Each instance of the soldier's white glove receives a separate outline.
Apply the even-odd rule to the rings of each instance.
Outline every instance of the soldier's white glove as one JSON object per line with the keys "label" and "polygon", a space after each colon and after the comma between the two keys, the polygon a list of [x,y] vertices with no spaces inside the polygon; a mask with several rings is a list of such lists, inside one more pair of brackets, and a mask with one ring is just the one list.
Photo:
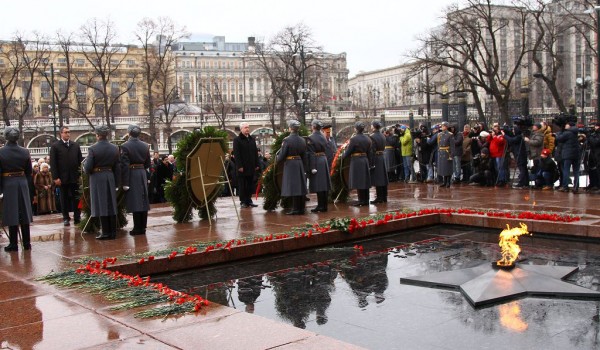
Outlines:
{"label": "soldier's white glove", "polygon": [[4,198],[3,197],[3,193],[0,194],[0,199]]}
{"label": "soldier's white glove", "polygon": [[317,173],[317,169],[312,169],[311,172],[312,174],[316,174]]}
{"label": "soldier's white glove", "polygon": [[115,191],[118,192],[119,190],[118,186],[116,189],[115,187]]}
{"label": "soldier's white glove", "polygon": [[128,186],[122,186],[122,187],[124,191],[128,191],[130,187]]}

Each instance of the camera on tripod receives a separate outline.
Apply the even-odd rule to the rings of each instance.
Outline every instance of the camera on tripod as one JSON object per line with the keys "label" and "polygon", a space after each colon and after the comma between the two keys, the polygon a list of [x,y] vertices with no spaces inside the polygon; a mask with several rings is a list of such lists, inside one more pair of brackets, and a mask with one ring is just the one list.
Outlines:
{"label": "camera on tripod", "polygon": [[528,116],[513,116],[512,119],[514,125],[521,127],[532,127],[534,123],[533,118],[534,117]]}

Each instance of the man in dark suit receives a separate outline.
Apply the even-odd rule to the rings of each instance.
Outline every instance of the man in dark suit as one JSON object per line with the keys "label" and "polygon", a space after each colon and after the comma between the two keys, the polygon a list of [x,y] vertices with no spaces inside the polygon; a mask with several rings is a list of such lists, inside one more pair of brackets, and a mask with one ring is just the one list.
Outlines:
{"label": "man in dark suit", "polygon": [[107,138],[110,130],[107,126],[102,125],[95,128],[96,135],[98,142],[91,146],[88,151],[88,155],[83,164],[84,171],[89,175],[90,201],[91,217],[100,217],[102,231],[95,239],[104,240],[115,239],[116,235],[117,195],[118,181],[120,181],[120,154],[117,146],[108,142]]}
{"label": "man in dark suit", "polygon": [[128,126],[129,139],[121,147],[121,161],[122,187],[126,194],[126,205],[127,211],[132,213],[134,226],[129,235],[144,235],[146,232],[148,212],[150,208],[149,205],[148,183],[147,170],[151,164],[149,149],[149,145],[138,138],[141,132],[140,126],[134,125]]}
{"label": "man in dark suit", "polygon": [[258,150],[255,139],[250,134],[249,123],[244,122],[240,124],[241,133],[233,141],[233,154],[235,161],[237,172],[238,196],[239,194],[240,202],[242,208],[257,207],[257,205],[253,203],[251,197],[254,190],[253,183],[255,172],[259,170]]}
{"label": "man in dark suit", "polygon": [[18,251],[18,236],[19,224],[21,229],[23,249],[27,250],[31,249],[30,238],[30,230],[29,226],[32,221],[32,213],[28,182],[31,178],[32,170],[30,154],[28,150],[18,145],[19,133],[18,129],[11,127],[5,127],[4,134],[7,144],[0,149],[0,198],[4,197],[2,212],[2,226],[9,226],[9,245],[3,249],[8,252]]}
{"label": "man in dark suit", "polygon": [[64,222],[64,226],[70,226],[70,220],[69,212],[73,211],[74,224],[78,224],[80,220],[80,211],[78,207],[79,201],[79,194],[80,166],[83,159],[80,147],[78,143],[70,140],[70,131],[68,127],[64,126],[60,128],[60,139],[53,143],[50,150],[50,161],[51,173],[55,184],[60,190],[60,201]]}

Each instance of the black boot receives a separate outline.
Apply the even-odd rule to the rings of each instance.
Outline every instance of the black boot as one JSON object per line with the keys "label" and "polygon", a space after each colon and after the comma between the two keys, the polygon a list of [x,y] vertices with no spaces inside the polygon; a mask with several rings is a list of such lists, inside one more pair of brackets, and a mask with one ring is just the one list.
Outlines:
{"label": "black boot", "polygon": [[143,212],[134,212],[133,215],[133,221],[134,225],[132,230],[130,231],[130,235],[140,235],[145,234],[145,230],[142,228],[143,216]]}
{"label": "black boot", "polygon": [[3,248],[7,252],[11,252],[18,251],[18,226],[14,225],[16,226],[9,226],[9,245]]}
{"label": "black boot", "polygon": [[25,250],[29,250],[31,249],[30,238],[30,226],[27,224],[21,224],[22,243],[24,251]]}
{"label": "black boot", "polygon": [[141,213],[140,224],[140,228],[145,235],[146,232],[148,215],[148,212],[146,211]]}
{"label": "black boot", "polygon": [[116,238],[117,224],[117,216],[115,215],[111,215],[113,216],[109,216],[110,228],[110,232],[111,239],[115,239]]}
{"label": "black boot", "polygon": [[96,239],[101,240],[107,240],[112,239],[112,235],[110,233],[110,220],[108,216],[102,216],[101,218],[100,216],[101,228],[101,232],[97,237],[96,235]]}
{"label": "black boot", "polygon": [[319,198],[319,205],[321,209],[321,212],[327,212],[328,208],[328,191],[318,192]]}

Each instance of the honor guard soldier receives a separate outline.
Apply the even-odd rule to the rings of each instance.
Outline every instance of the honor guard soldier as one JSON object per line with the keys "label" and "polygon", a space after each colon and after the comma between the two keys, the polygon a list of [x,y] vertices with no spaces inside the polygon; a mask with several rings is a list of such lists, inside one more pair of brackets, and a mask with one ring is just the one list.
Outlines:
{"label": "honor guard soldier", "polygon": [[352,136],[342,156],[342,159],[350,158],[349,183],[349,189],[357,189],[358,200],[353,206],[369,206],[369,191],[371,184],[370,166],[372,157],[371,150],[371,140],[368,136],[363,134],[365,127],[365,123],[360,121],[355,123],[356,134]]}
{"label": "honor guard soldier", "polygon": [[311,209],[311,212],[326,212],[328,204],[328,193],[331,188],[330,174],[326,151],[328,143],[325,137],[321,131],[322,126],[322,122],[318,120],[313,120],[311,124],[313,133],[307,139],[308,168],[309,172],[309,193],[316,193],[318,202],[317,207]]}
{"label": "honor guard soldier", "polygon": [[134,226],[129,235],[144,235],[146,232],[148,212],[150,208],[149,206],[148,183],[147,169],[150,168],[151,162],[148,143],[138,140],[141,133],[141,128],[135,124],[128,127],[129,140],[121,146],[121,163],[122,187],[125,192],[127,212],[132,213]]}
{"label": "honor guard soldier", "polygon": [[31,203],[29,191],[29,182],[31,181],[32,169],[30,153],[26,148],[22,147],[17,144],[20,135],[19,130],[13,127],[6,127],[4,131],[4,136],[6,140],[6,145],[0,148],[0,198],[3,198],[2,225],[9,227],[9,245],[3,248],[8,252],[18,251],[18,232],[20,224],[23,250],[31,250],[30,237],[30,223],[33,221],[32,216]]}
{"label": "honor guard soldier", "polygon": [[397,150],[399,147],[399,139],[395,132],[395,127],[391,126],[386,129],[385,134],[385,138],[386,142],[384,152],[384,159],[388,175],[389,182],[397,180],[396,169],[397,168],[396,155]]}
{"label": "honor guard soldier", "polygon": [[288,215],[303,215],[305,212],[305,195],[307,194],[305,169],[306,159],[306,141],[298,133],[301,124],[296,120],[292,120],[288,122],[289,130],[291,134],[283,140],[281,148],[276,158],[277,162],[284,162],[281,197],[292,197],[292,210],[286,213]]}
{"label": "honor guard soldier", "polygon": [[441,122],[441,131],[437,135],[437,141],[438,151],[437,166],[438,176],[441,176],[443,180],[441,187],[450,187],[450,181],[453,171],[453,164],[454,144],[455,144],[453,135],[448,130],[449,126],[449,122]]}
{"label": "honor guard soldier", "polygon": [[102,232],[95,238],[101,240],[115,239],[116,235],[117,195],[118,184],[117,181],[120,181],[120,157],[119,150],[117,146],[108,142],[107,138],[110,131],[109,126],[102,125],[95,128],[97,143],[89,147],[88,154],[83,163],[83,168],[85,173],[89,174],[90,203],[91,217],[100,217],[101,226]]}
{"label": "honor guard soldier", "polygon": [[370,136],[372,143],[371,151],[373,155],[373,165],[371,177],[372,186],[375,186],[376,190],[376,198],[370,202],[372,204],[383,203],[387,202],[387,192],[388,178],[386,166],[384,158],[384,152],[386,143],[386,139],[380,130],[382,126],[379,121],[373,121],[371,125],[372,134]]}

